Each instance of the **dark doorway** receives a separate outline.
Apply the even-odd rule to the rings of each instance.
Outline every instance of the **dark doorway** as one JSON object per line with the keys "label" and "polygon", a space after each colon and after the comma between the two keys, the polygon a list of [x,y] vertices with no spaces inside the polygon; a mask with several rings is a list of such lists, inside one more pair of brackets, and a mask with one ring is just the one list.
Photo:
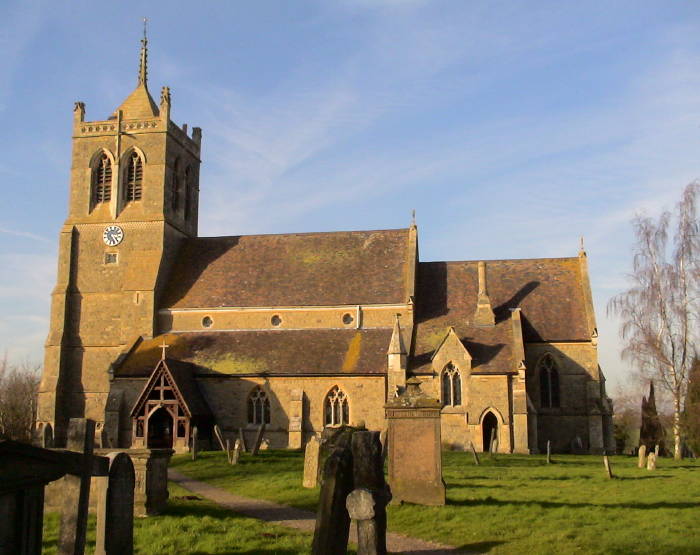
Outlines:
{"label": "dark doorway", "polygon": [[170,413],[164,407],[160,407],[148,418],[148,429],[147,448],[172,448],[173,442],[173,419]]}
{"label": "dark doorway", "polygon": [[497,438],[498,436],[497,432],[498,424],[496,416],[492,412],[488,412],[484,417],[482,421],[483,441],[483,452],[490,452],[490,446],[492,437]]}

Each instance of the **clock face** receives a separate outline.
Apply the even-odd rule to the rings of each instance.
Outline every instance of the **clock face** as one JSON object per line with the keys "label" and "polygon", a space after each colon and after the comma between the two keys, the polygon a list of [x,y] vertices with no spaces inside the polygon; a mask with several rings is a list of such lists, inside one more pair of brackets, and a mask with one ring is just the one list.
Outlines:
{"label": "clock face", "polygon": [[123,240],[124,234],[123,230],[119,226],[111,225],[106,227],[103,233],[103,240],[105,244],[112,247],[118,245]]}

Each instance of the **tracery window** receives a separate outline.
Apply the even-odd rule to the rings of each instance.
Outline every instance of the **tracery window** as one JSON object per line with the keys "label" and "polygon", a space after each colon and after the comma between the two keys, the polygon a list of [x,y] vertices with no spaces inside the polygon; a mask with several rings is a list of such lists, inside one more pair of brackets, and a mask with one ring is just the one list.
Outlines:
{"label": "tracery window", "polygon": [[556,362],[551,354],[547,353],[540,360],[538,364],[539,377],[540,381],[540,396],[541,406],[547,408],[555,408],[560,406],[559,382]]}
{"label": "tracery window", "polygon": [[127,164],[125,198],[126,202],[141,200],[142,194],[143,164],[142,160],[138,153],[134,151],[130,156]]}
{"label": "tracery window", "polygon": [[349,424],[349,404],[347,396],[338,386],[334,386],[326,396],[324,403],[324,426],[340,426]]}
{"label": "tracery window", "polygon": [[173,171],[171,179],[171,206],[173,211],[177,211],[179,207],[180,201],[180,168],[179,159],[176,159],[174,163]]}
{"label": "tracery window", "polygon": [[461,378],[459,370],[450,363],[446,366],[441,375],[442,395],[442,406],[457,406],[462,404],[461,395]]}
{"label": "tracery window", "polygon": [[93,170],[92,185],[92,202],[93,206],[105,202],[109,202],[111,198],[112,168],[111,160],[106,153],[102,153]]}
{"label": "tracery window", "polygon": [[257,386],[251,392],[248,397],[248,423],[257,425],[270,423],[270,402],[265,391],[263,391],[261,387]]}

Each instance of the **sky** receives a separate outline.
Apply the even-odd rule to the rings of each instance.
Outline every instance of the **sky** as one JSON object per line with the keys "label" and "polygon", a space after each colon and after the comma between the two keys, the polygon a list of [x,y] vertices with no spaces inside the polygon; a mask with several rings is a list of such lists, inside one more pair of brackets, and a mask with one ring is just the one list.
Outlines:
{"label": "sky", "polygon": [[171,87],[173,121],[203,128],[199,235],[219,235],[397,228],[407,226],[416,209],[421,260],[468,260],[575,256],[584,236],[598,325],[600,361],[611,390],[630,381],[630,366],[619,357],[618,321],[605,315],[607,301],[626,287],[634,238],[630,221],[638,212],[654,216],[674,206],[686,184],[700,176],[700,5],[696,2],[535,2],[386,0],[178,2],[3,1],[0,10],[0,121],[2,128],[0,175],[4,200],[0,208],[0,349],[13,361],[41,361],[48,327],[50,293],[55,283],[58,232],[66,216],[73,102],[86,102],[86,120],[105,120],[136,85],[143,16],[149,17],[149,89],[156,100],[162,85]]}

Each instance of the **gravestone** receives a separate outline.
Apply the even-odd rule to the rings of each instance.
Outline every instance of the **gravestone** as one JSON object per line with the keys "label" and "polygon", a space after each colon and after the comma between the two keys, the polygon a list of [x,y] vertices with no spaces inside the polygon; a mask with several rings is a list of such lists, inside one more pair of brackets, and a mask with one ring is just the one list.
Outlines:
{"label": "gravestone", "polygon": [[292,389],[290,397],[289,424],[288,429],[288,447],[291,449],[301,449],[303,436],[303,389]]}
{"label": "gravestone", "polygon": [[147,516],[160,514],[165,509],[169,495],[167,487],[167,469],[170,459],[175,452],[171,449],[131,449],[125,450],[131,458],[135,469],[134,507],[134,516]]}
{"label": "gravestone", "polygon": [[549,439],[547,442],[547,456],[546,460],[547,464],[551,464],[551,442]]}
{"label": "gravestone", "polygon": [[303,479],[303,487],[308,488],[312,488],[316,487],[318,479],[319,469],[318,470],[320,451],[320,442],[316,436],[312,436],[307,443],[305,453]]}
{"label": "gravestone", "polygon": [[445,505],[445,485],[442,478],[441,435],[440,421],[441,415],[441,403],[437,400],[428,397],[420,391],[421,381],[415,377],[406,381],[406,388],[399,396],[391,399],[384,407],[388,424],[389,470],[389,480],[394,502],[409,502],[427,505]]}
{"label": "gravestone", "polygon": [[230,447],[230,443],[229,439],[226,439],[226,449],[225,449],[227,457],[227,461],[231,464],[232,464],[232,451]]}
{"label": "gravestone", "polygon": [[387,451],[387,431],[388,430],[384,429],[380,431],[380,440],[382,447],[382,459],[384,460],[386,459]]}
{"label": "gravestone", "polygon": [[219,426],[215,424],[214,427],[214,433],[217,440],[222,451],[226,451],[226,447]]}
{"label": "gravestone", "polygon": [[657,457],[657,459],[659,455],[660,445],[658,444],[656,444],[654,450],[655,457]]}
{"label": "gravestone", "polygon": [[648,455],[646,468],[651,471],[656,469],[656,456],[653,452]]}
{"label": "gravestone", "polygon": [[258,451],[259,451],[265,429],[265,425],[263,422],[258,428],[254,445],[251,452],[253,456],[257,455]]}
{"label": "gravestone", "polygon": [[609,459],[607,455],[603,455],[603,461],[604,465],[608,478],[612,479],[613,475]]}
{"label": "gravestone", "polygon": [[245,436],[242,428],[239,428],[239,437],[238,439],[240,443],[241,448],[243,451],[247,451],[246,441],[245,440]]}
{"label": "gravestone", "polygon": [[366,431],[361,431],[353,434],[351,444],[353,464],[353,473],[354,491],[347,497],[346,506],[350,517],[356,521],[358,538],[358,555],[386,555],[386,506],[391,497],[384,479],[382,452],[382,448],[378,432]]}
{"label": "gravestone", "polygon": [[258,449],[263,450],[269,450],[270,446],[270,442],[269,439],[265,438],[261,441],[260,448]]}
{"label": "gravestone", "polygon": [[352,454],[348,447],[337,447],[326,460],[323,468],[321,489],[312,546],[312,555],[346,555],[349,533],[350,519],[346,506],[346,498],[353,489]]}
{"label": "gravestone", "polygon": [[53,448],[54,444],[53,431],[51,424],[49,422],[43,427],[42,432],[40,446],[47,449]]}
{"label": "gravestone", "polygon": [[497,445],[496,430],[494,427],[491,431],[490,439],[489,444],[489,453],[492,458],[493,458],[495,454],[497,449]]}
{"label": "gravestone", "polygon": [[241,452],[242,450],[241,445],[239,440],[236,440],[233,451],[232,451],[230,464],[234,465],[237,464],[240,458]]}
{"label": "gravestone", "polygon": [[480,465],[480,461],[476,450],[474,445],[472,441],[470,441],[469,444],[472,452],[475,465],[479,466]]}
{"label": "gravestone", "polygon": [[644,468],[644,467],[646,463],[646,447],[643,443],[639,448],[638,455],[638,468]]}
{"label": "gravestone", "polygon": [[123,452],[109,454],[109,472],[107,477],[99,478],[100,484],[97,512],[96,541],[95,555],[131,555],[133,551],[133,528],[135,473],[133,464],[129,456]]}
{"label": "gravestone", "polygon": [[89,419],[73,418],[69,420],[66,448],[70,451],[74,451],[84,454],[80,475],[66,475],[63,480],[62,489],[62,505],[58,549],[59,555],[72,555],[84,552],[86,535],[90,487],[93,463],[92,458],[95,434],[95,422]]}
{"label": "gravestone", "polygon": [[198,429],[195,425],[192,431],[192,435],[191,456],[193,461],[197,460],[198,446]]}

